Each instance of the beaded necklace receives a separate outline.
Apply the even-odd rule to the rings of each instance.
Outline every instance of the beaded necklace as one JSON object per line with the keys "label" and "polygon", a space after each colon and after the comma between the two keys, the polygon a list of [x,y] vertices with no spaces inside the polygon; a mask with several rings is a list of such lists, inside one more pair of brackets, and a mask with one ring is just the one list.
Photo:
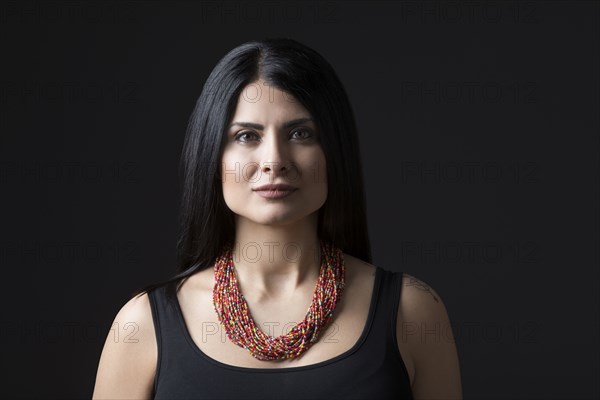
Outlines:
{"label": "beaded necklace", "polygon": [[231,246],[227,246],[221,256],[217,257],[214,267],[215,284],[213,290],[213,304],[221,324],[230,340],[237,345],[246,349],[256,358],[262,360],[275,360],[296,358],[308,350],[317,339],[321,331],[325,329],[332,316],[336,306],[341,299],[345,285],[345,266],[342,251],[328,242],[320,240],[321,258],[321,264],[319,277],[311,304],[304,319],[286,334],[275,338],[266,334],[257,327],[252,317],[247,303],[239,288],[233,263]]}

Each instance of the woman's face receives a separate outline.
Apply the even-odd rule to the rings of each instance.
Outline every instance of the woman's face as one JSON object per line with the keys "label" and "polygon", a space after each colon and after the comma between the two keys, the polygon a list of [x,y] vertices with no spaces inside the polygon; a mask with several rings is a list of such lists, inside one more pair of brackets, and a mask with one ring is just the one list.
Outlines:
{"label": "woman's face", "polygon": [[[259,80],[246,86],[241,92],[233,118],[226,131],[227,137],[221,164],[222,188],[226,204],[237,215],[261,224],[287,224],[305,217],[317,211],[324,204],[327,197],[327,189],[325,157],[319,142],[316,126],[307,110],[290,95]],[[262,197],[255,189],[260,186],[279,183],[291,185],[297,189],[283,198],[275,199]]]}

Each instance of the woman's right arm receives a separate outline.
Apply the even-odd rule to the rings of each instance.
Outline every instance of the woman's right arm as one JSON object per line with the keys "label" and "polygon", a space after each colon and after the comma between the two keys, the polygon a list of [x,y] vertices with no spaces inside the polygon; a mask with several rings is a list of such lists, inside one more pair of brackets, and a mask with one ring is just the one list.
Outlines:
{"label": "woman's right arm", "polygon": [[157,362],[157,345],[150,305],[148,296],[145,292],[142,296],[131,298],[120,310],[116,316],[103,348],[98,367],[92,400],[109,399],[151,399],[153,395],[153,385]]}

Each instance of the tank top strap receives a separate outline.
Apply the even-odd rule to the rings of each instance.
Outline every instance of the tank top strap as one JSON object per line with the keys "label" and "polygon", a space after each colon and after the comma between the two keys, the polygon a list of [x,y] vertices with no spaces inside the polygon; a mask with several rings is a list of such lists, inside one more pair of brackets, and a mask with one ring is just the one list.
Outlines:
{"label": "tank top strap", "polygon": [[165,344],[165,340],[172,337],[179,336],[179,324],[175,306],[173,302],[169,302],[167,298],[164,285],[149,292],[148,294],[151,306],[155,330],[157,337],[157,344],[160,346]]}
{"label": "tank top strap", "polygon": [[402,272],[395,272],[378,267],[380,270],[380,280],[378,285],[374,285],[376,290],[378,287],[377,300],[373,324],[374,328],[373,336],[375,336],[377,341],[384,341],[391,345],[395,343],[394,335],[396,330],[396,326],[398,307],[398,303],[401,286],[401,282]]}
{"label": "tank top strap", "polygon": [[352,350],[326,361],[316,364],[292,368],[264,369],[234,367],[210,359],[195,346],[187,331],[178,303],[167,299],[164,285],[148,292],[158,347],[158,360],[154,383],[153,399],[182,399],[186,398],[211,399],[239,398],[258,399],[287,398],[291,399],[356,398],[390,399],[395,398],[413,400],[408,374],[397,345],[396,336],[396,318],[401,285],[402,273],[390,271],[377,267],[368,319],[363,335]]}
{"label": "tank top strap", "polygon": [[[374,287],[378,288],[377,299],[377,303],[370,333],[362,351],[368,352],[375,362],[388,366],[395,365],[398,370],[402,374],[404,382],[410,382],[409,376],[406,366],[399,350],[397,338],[397,317],[402,284],[403,272],[389,271],[378,266],[381,277],[379,284]],[[406,398],[411,398],[407,392]]]}
{"label": "tank top strap", "polygon": [[[159,380],[164,375],[164,371],[168,371],[176,373],[179,369],[188,365],[192,365],[195,361],[193,352],[185,350],[189,348],[175,302],[169,300],[166,295],[165,286],[161,286],[152,290],[148,293],[156,335],[158,356],[156,372],[154,382],[154,393],[156,393]],[[164,377],[169,379],[170,373]]]}
{"label": "tank top strap", "polygon": [[397,332],[397,316],[399,308],[399,304],[402,287],[403,272],[399,271],[387,271],[388,275],[387,294],[387,300],[386,304],[387,312],[390,318],[391,329],[389,331],[392,336],[394,344],[397,348],[396,330]]}

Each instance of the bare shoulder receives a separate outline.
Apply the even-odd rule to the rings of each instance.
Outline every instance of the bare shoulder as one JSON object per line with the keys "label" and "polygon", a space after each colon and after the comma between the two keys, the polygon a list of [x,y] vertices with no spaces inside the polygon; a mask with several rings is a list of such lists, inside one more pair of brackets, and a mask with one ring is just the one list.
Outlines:
{"label": "bare shoulder", "polygon": [[[450,323],[448,313],[445,305],[440,295],[432,286],[421,279],[403,272],[398,309],[398,324],[402,324],[400,333],[404,333],[401,341],[410,344],[411,350],[416,351],[417,348],[427,344],[427,339],[420,334],[420,331],[426,332],[439,333],[440,328],[447,329]],[[407,334],[407,332],[414,332],[414,335]],[[433,329],[438,329],[438,331],[433,331]]]}
{"label": "bare shoulder", "polygon": [[458,356],[451,324],[447,309],[439,293],[429,284],[423,280],[404,272],[402,282],[397,319],[397,336],[399,348],[410,357],[410,363],[413,370],[411,376],[413,393],[416,399],[423,398],[450,399],[462,399],[461,381]]}
{"label": "bare shoulder", "polygon": [[144,293],[131,299],[121,307],[116,315],[108,333],[100,359],[96,379],[93,396],[94,399],[105,398],[150,398],[152,393],[154,377],[156,369],[158,351],[150,303],[148,295]]}
{"label": "bare shoulder", "polygon": [[369,263],[344,252],[344,260],[349,277],[364,278],[370,276],[374,277],[376,273],[376,267]]}
{"label": "bare shoulder", "polygon": [[421,279],[403,272],[401,294],[401,306],[408,308],[409,307],[419,307],[423,309],[433,308],[438,309],[445,307],[439,294],[428,284]]}
{"label": "bare shoulder", "polygon": [[[153,325],[153,321],[149,295],[146,293],[133,297],[126,302],[121,308],[117,314],[115,319],[124,320],[130,320],[129,322],[141,326],[139,328],[149,328],[148,324]],[[154,334],[153,328],[144,330],[150,332]],[[145,325],[142,327],[141,324]]]}
{"label": "bare shoulder", "polygon": [[376,274],[376,267],[371,264],[360,259],[344,253],[344,262],[346,266],[346,277],[345,279],[347,290],[352,293],[350,297],[352,300],[346,297],[346,301],[348,301],[352,309],[360,314],[369,312],[365,307],[369,307],[373,293]]}

